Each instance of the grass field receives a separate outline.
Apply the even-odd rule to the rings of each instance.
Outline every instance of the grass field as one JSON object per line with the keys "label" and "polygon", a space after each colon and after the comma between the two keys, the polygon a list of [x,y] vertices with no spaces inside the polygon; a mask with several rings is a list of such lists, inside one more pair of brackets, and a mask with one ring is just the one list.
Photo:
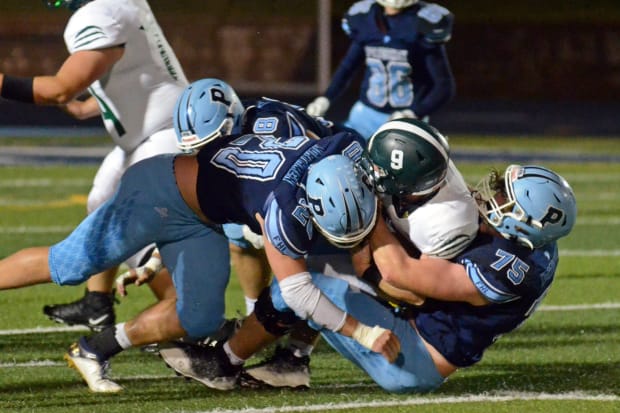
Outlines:
{"label": "grass field", "polygon": [[[65,348],[86,331],[64,328],[44,318],[41,309],[44,304],[70,301],[82,295],[83,287],[38,286],[0,293],[0,412],[276,412],[430,412],[620,412],[620,265],[620,141],[612,139],[509,138],[501,139],[458,136],[451,140],[457,164],[469,182],[476,183],[492,165],[502,169],[513,156],[537,158],[554,154],[545,164],[563,174],[572,185],[577,196],[579,211],[577,224],[572,234],[560,242],[560,264],[554,286],[538,312],[519,330],[503,337],[490,349],[478,365],[455,373],[440,390],[430,395],[390,395],[379,389],[368,377],[321,342],[312,359],[312,389],[305,391],[281,390],[239,390],[223,393],[178,378],[155,356],[136,349],[127,351],[114,359],[112,377],[126,388],[119,395],[97,395],[89,393],[77,374],[66,367],[62,359]],[[57,165],[53,166],[0,166],[0,258],[24,247],[54,243],[68,233],[84,216],[85,198],[97,165]],[[147,288],[133,288],[117,307],[117,317],[125,320],[154,301]],[[243,309],[240,290],[234,276],[227,295],[229,317]],[[466,153],[486,153],[491,150],[506,161],[471,162]],[[13,145],[24,144],[23,140],[0,142]],[[587,162],[574,160],[580,156],[590,156]]]}

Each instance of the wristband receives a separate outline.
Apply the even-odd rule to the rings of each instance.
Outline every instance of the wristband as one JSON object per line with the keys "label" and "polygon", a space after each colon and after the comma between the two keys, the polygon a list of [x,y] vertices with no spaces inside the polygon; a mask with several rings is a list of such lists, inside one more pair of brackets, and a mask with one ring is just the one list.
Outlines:
{"label": "wristband", "polygon": [[5,74],[3,78],[2,87],[0,91],[0,96],[7,99],[28,103],[34,103],[33,84],[33,77],[27,77],[29,78],[10,76]]}
{"label": "wristband", "polygon": [[351,337],[363,346],[371,350],[374,343],[381,335],[381,334],[387,330],[377,325],[373,327],[368,326],[358,322],[357,326],[353,332]]}

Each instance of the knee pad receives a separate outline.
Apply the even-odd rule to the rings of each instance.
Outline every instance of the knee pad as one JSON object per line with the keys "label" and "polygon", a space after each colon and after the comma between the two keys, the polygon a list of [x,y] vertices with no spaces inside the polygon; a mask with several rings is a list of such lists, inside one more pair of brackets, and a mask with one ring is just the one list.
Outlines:
{"label": "knee pad", "polygon": [[300,320],[293,311],[289,310],[284,311],[280,311],[275,308],[271,299],[270,288],[266,287],[261,293],[255,304],[254,312],[258,320],[263,326],[267,332],[277,336],[282,336],[289,332],[297,321]]}

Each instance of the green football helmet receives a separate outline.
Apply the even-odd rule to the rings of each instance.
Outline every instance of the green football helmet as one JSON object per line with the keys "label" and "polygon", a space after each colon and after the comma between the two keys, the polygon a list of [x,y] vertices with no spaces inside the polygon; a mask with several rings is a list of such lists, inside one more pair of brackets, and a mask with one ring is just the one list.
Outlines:
{"label": "green football helmet", "polygon": [[395,196],[416,195],[428,195],[439,189],[445,180],[449,159],[449,147],[447,139],[436,129],[430,125],[420,120],[403,118],[386,122],[370,138],[367,145],[364,164],[369,179],[375,188],[376,192]]}
{"label": "green football helmet", "polygon": [[65,7],[73,11],[77,10],[78,8],[93,0],[43,0],[43,3],[49,8],[56,8]]}

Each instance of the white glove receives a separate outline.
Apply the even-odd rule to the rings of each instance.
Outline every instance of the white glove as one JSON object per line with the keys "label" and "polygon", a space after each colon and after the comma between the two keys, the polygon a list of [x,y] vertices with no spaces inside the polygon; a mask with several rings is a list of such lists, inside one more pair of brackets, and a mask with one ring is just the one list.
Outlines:
{"label": "white glove", "polygon": [[306,108],[307,113],[312,116],[323,116],[330,107],[330,102],[327,98],[323,96],[319,96],[312,101]]}
{"label": "white glove", "polygon": [[260,249],[264,248],[264,241],[262,235],[254,233],[247,225],[243,225],[242,231],[243,233],[244,238],[249,242],[250,242],[255,249]]}
{"label": "white glove", "polygon": [[157,273],[164,267],[158,250],[155,249],[146,263],[142,266],[127,271],[118,276],[115,281],[117,291],[118,291],[121,296],[126,296],[127,292],[125,286],[132,283],[138,286],[150,282]]}
{"label": "white glove", "polygon": [[393,120],[401,118],[406,118],[417,119],[416,115],[412,110],[408,109],[403,109],[405,110],[397,110],[393,112],[390,116],[388,120]]}
{"label": "white glove", "polygon": [[353,332],[352,337],[363,346],[373,351],[373,345],[378,338],[387,330],[377,325],[373,327],[367,326],[360,322],[359,321],[357,326]]}

